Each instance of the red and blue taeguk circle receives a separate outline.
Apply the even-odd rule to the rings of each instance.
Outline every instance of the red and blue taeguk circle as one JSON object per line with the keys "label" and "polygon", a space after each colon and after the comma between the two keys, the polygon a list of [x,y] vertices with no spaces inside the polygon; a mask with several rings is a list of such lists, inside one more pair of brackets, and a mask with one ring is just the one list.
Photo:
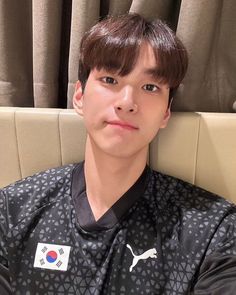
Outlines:
{"label": "red and blue taeguk circle", "polygon": [[50,263],[52,263],[56,261],[57,259],[57,253],[54,251],[49,251],[46,255],[46,260]]}

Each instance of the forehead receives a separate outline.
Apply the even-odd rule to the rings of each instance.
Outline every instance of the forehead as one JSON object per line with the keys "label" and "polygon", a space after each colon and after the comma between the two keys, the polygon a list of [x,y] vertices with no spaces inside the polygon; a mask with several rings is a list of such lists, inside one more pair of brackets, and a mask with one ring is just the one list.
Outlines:
{"label": "forehead", "polygon": [[156,59],[153,49],[149,43],[145,42],[143,42],[140,47],[139,53],[133,70],[137,69],[138,68],[148,75],[152,75],[153,77],[154,73],[158,70],[158,62]]}

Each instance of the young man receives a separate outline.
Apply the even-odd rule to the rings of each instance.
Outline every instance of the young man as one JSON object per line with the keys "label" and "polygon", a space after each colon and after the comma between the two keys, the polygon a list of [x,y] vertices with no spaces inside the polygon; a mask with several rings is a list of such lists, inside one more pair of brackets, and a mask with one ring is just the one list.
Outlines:
{"label": "young man", "polygon": [[235,294],[236,280],[236,232],[235,228],[236,210],[235,206],[212,194],[187,183],[151,170],[146,164],[148,146],[160,128],[166,127],[170,114],[170,105],[173,94],[181,82],[187,69],[187,57],[186,50],[170,29],[160,21],[148,22],[138,15],[127,15],[103,20],[87,32],[81,42],[80,70],[73,101],[75,110],[83,117],[88,134],[84,162],[43,172],[4,188],[1,192],[0,207],[1,211],[1,245],[0,252],[1,294],[85,294],[226,294]]}

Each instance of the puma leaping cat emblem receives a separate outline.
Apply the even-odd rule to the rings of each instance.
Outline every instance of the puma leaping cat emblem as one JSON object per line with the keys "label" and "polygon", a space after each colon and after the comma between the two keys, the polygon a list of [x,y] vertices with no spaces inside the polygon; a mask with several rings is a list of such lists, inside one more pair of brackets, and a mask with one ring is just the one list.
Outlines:
{"label": "puma leaping cat emblem", "polygon": [[150,258],[157,258],[157,250],[154,248],[148,250],[143,253],[144,254],[139,255],[135,255],[130,245],[129,244],[125,245],[129,248],[134,258],[133,259],[132,265],[130,266],[129,271],[131,272],[136,264],[137,264],[139,260],[144,260]]}

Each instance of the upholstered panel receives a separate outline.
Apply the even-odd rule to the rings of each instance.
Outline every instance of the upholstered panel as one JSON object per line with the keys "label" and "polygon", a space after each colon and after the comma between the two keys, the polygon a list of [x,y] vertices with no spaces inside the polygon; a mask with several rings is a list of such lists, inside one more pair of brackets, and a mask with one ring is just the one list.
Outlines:
{"label": "upholstered panel", "polygon": [[73,110],[18,108],[14,108],[0,107],[0,188],[10,183],[43,170],[69,163],[77,162],[83,160],[84,156],[84,148],[86,135],[82,120],[79,117]]}
{"label": "upholstered panel", "polygon": [[86,132],[81,117],[73,111],[69,110],[62,110],[59,115],[59,126],[60,132],[61,148],[62,164],[76,163],[84,159],[85,146],[86,136]]}
{"label": "upholstered panel", "polygon": [[35,112],[30,109],[18,109],[15,114],[15,120],[17,137],[19,154],[19,158],[22,176],[25,177],[32,174],[37,169],[38,171],[61,165],[61,158],[60,139],[58,123],[58,110],[52,109],[35,109]]}
{"label": "upholstered panel", "polygon": [[19,159],[17,139],[16,133],[15,122],[15,108],[5,108],[1,107],[0,110],[0,187],[22,177],[20,168]]}
{"label": "upholstered panel", "polygon": [[236,202],[236,114],[201,113],[201,120],[199,136],[198,158],[196,166],[196,174],[195,183],[211,191],[222,195],[235,202]]}
{"label": "upholstered panel", "polygon": [[151,167],[164,173],[180,178],[194,184],[195,174],[195,170],[197,151],[198,136],[199,132],[200,115],[196,113],[173,113],[171,118],[166,128],[160,130],[158,134],[151,144],[150,147],[150,155],[149,155]]}
{"label": "upholstered panel", "polygon": [[153,141],[150,146],[150,163],[153,168],[162,172],[190,182],[222,196],[236,203],[236,114],[208,113],[174,113],[166,129],[160,131],[158,135]]}

